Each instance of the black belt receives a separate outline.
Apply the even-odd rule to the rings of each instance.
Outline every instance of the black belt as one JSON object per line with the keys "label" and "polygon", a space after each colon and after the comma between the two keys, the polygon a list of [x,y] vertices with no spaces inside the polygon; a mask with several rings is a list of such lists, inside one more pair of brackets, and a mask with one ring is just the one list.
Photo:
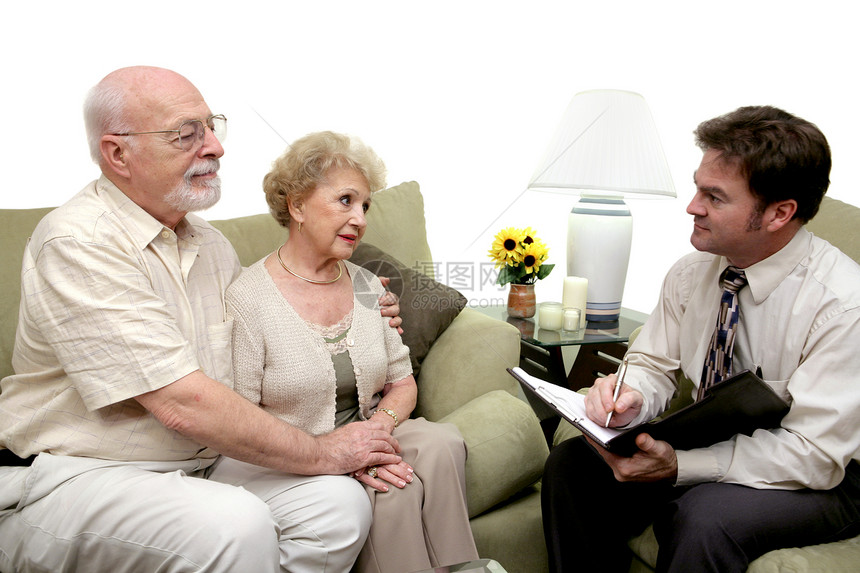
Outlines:
{"label": "black belt", "polygon": [[11,450],[5,449],[0,449],[0,466],[30,466],[35,458],[35,454],[26,458],[21,458],[14,454]]}

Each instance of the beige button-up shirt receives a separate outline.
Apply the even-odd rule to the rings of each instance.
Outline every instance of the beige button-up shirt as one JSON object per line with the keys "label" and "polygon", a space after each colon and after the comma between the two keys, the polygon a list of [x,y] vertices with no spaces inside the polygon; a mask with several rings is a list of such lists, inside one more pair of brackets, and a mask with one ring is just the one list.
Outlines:
{"label": "beige button-up shirt", "polygon": [[231,339],[232,324],[225,315],[224,293],[241,268],[233,247],[216,229],[194,215],[184,218],[173,232],[140,208],[104,177],[88,185],[66,204],[48,214],[37,227],[25,251],[22,272],[22,297],[13,360],[15,374],[0,381],[0,444],[22,457],[41,452],[116,460],[183,460],[217,454],[163,426],[134,400],[135,396],[163,387],[198,369],[232,388]]}
{"label": "beige button-up shirt", "polygon": [[[792,405],[779,428],[765,429],[705,448],[678,452],[678,485],[717,481],[773,489],[829,489],[840,483],[850,460],[860,458],[860,392],[858,388],[860,324],[860,266],[836,248],[802,228],[780,252],[744,270],[750,285],[739,292],[739,327],[734,348],[733,371],[761,369],[766,382]],[[722,257],[695,252],[676,262],[663,283],[660,302],[630,349],[630,367],[624,381],[644,393],[646,407],[633,424],[648,420],[664,409],[675,389],[674,372],[679,369],[698,386],[721,296],[719,276],[729,263]]]}

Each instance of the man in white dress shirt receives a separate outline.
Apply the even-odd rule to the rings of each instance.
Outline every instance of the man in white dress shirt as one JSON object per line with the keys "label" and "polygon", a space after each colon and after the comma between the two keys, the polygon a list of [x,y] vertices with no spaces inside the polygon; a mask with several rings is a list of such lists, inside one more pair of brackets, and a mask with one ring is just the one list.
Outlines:
{"label": "man in white dress shirt", "polygon": [[814,216],[829,184],[830,150],[824,135],[812,124],[778,109],[766,106],[742,108],[699,125],[696,139],[705,156],[694,176],[696,193],[686,211],[693,216],[692,244],[698,251],[677,261],[665,278],[659,303],[628,352],[629,366],[618,401],[612,401],[615,374],[597,380],[586,398],[589,416],[602,425],[611,411],[613,427],[633,426],[648,420],[664,410],[676,389],[676,374],[682,374],[700,385],[722,295],[720,277],[729,265],[743,272],[747,282],[736,295],[740,313],[733,347],[732,370],[755,370],[792,406],[778,428],[766,428],[703,448],[680,452],[644,433],[637,438],[638,452],[630,458],[619,457],[580,438],[561,443],[550,455],[542,484],[545,533],[553,571],[627,571],[631,558],[625,542],[652,521],[660,546],[657,563],[659,571],[745,571],[749,562],[772,549],[833,541],[860,534],[860,396],[856,383],[860,365],[860,266],[839,250],[808,232],[803,225]]}

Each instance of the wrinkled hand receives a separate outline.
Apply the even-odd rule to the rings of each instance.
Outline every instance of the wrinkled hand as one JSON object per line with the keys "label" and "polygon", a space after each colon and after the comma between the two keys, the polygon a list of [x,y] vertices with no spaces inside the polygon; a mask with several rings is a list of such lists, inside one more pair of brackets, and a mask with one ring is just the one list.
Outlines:
{"label": "wrinkled hand", "polygon": [[665,480],[670,480],[674,482],[677,477],[677,459],[675,451],[667,442],[655,440],[648,434],[643,433],[636,437],[636,444],[640,449],[631,457],[624,457],[613,454],[599,445],[590,438],[586,437],[611,468],[616,479],[620,482],[653,482]]}
{"label": "wrinkled hand", "polygon": [[[403,335],[403,330],[401,327],[402,319],[399,315],[400,311],[399,302],[399,298],[394,292],[387,291],[379,298],[379,302],[382,316],[391,317],[389,321],[390,326],[397,329],[399,334]],[[379,280],[386,289],[390,283],[391,278],[379,276]]]}
{"label": "wrinkled hand", "polygon": [[642,394],[626,384],[622,385],[617,401],[613,402],[614,389],[617,377],[615,373],[606,377],[596,379],[594,385],[589,389],[586,399],[586,413],[590,419],[601,426],[605,425],[608,412],[614,412],[610,423],[610,427],[624,426],[634,419],[640,412],[644,401]]}
{"label": "wrinkled hand", "polygon": [[373,478],[367,472],[368,468],[364,468],[351,474],[360,482],[368,485],[381,492],[387,492],[389,488],[385,481],[401,489],[413,481],[413,477],[414,469],[403,460],[397,464],[390,464],[377,466],[377,477]]}
{"label": "wrinkled hand", "polygon": [[400,447],[396,439],[386,430],[385,425],[379,422],[369,420],[348,424],[330,433],[317,438],[321,449],[322,463],[326,474],[346,474],[372,466],[398,464],[403,460],[398,455]]}

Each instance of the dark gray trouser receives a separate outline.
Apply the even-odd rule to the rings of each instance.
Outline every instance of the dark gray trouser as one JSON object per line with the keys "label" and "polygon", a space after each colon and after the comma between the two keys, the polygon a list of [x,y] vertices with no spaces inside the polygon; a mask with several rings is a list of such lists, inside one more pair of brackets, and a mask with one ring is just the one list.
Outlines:
{"label": "dark gray trouser", "polygon": [[860,534],[860,465],[853,461],[842,484],[828,491],[804,490],[796,491],[762,490],[730,484],[711,483],[678,488],[665,484],[618,483],[610,469],[581,437],[563,443],[553,449],[546,465],[542,488],[543,521],[551,571],[628,571],[631,555],[625,543],[652,522],[660,547],[657,571],[678,572],[704,571],[743,572],[752,560],[773,549],[830,542]]}

